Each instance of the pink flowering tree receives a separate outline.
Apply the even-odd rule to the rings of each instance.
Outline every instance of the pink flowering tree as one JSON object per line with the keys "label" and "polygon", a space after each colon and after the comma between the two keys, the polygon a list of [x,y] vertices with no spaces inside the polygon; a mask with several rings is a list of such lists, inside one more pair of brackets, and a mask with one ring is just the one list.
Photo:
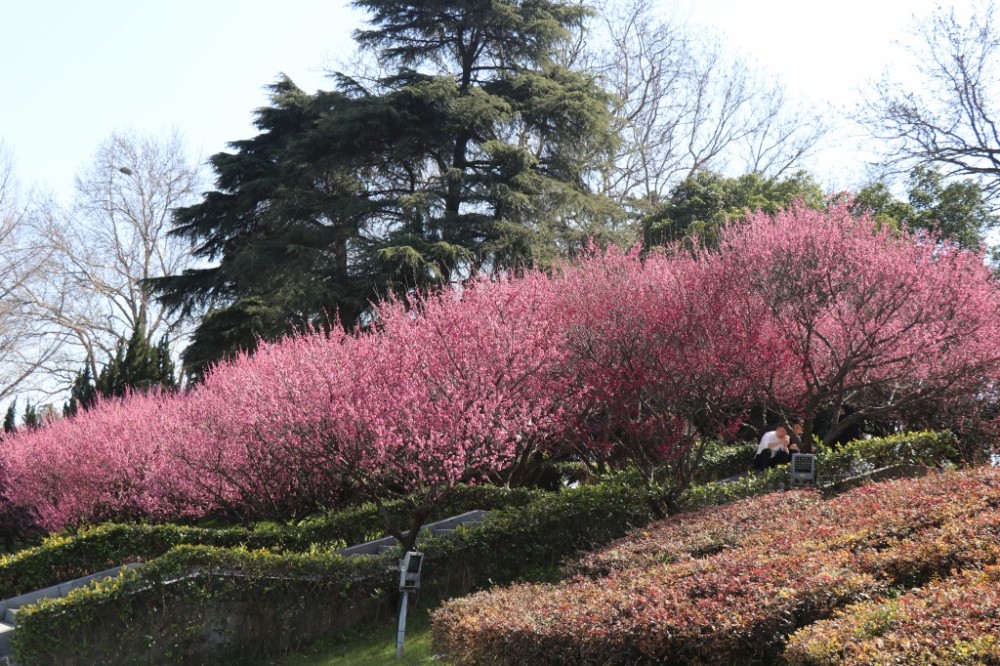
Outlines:
{"label": "pink flowering tree", "polygon": [[186,425],[166,444],[165,454],[177,463],[174,490],[179,497],[202,497],[210,505],[236,519],[298,519],[318,510],[338,506],[345,490],[338,473],[324,465],[319,454],[346,391],[354,346],[350,335],[328,335],[318,332],[261,345],[254,356],[242,356],[209,372],[203,384],[188,394],[180,407],[181,421]]}
{"label": "pink flowering tree", "polygon": [[669,512],[693,479],[709,437],[729,437],[740,422],[747,405],[763,397],[758,379],[769,376],[783,350],[766,336],[767,328],[758,316],[761,303],[733,290],[729,274],[718,270],[703,256],[654,254],[642,259],[637,252],[623,254],[614,250],[592,256],[568,271],[561,285],[564,309],[572,323],[567,338],[575,371],[589,388],[589,409],[581,414],[580,434],[587,455],[596,460],[633,466],[650,483],[664,491]]}
{"label": "pink flowering tree", "polygon": [[566,371],[567,348],[561,342],[560,313],[552,308],[551,280],[542,274],[531,273],[518,280],[477,281],[459,291],[446,291],[418,299],[382,303],[377,312],[378,333],[360,336],[351,355],[349,389],[337,399],[325,448],[325,465],[336,471],[378,505],[393,497],[413,496],[421,498],[405,525],[386,525],[405,546],[410,546],[432,508],[458,485],[508,476],[562,430],[576,407],[582,387]]}
{"label": "pink flowering tree", "polygon": [[0,456],[0,547],[5,552],[10,552],[14,549],[17,538],[26,536],[34,531],[30,514],[26,509],[11,501],[9,494],[9,482],[6,462]]}
{"label": "pink flowering tree", "polygon": [[[713,270],[731,274],[734,293],[748,294],[765,305],[760,319],[786,351],[779,373],[783,382],[765,387],[773,405],[803,413],[807,437],[821,414],[832,415],[832,423],[820,436],[828,443],[849,425],[870,417],[903,419],[909,414],[932,411],[949,412],[948,406],[979,402],[992,390],[1000,369],[1000,291],[981,257],[934,238],[878,226],[866,216],[854,217],[847,206],[838,204],[823,212],[796,206],[772,216],[759,213],[723,231]],[[844,419],[839,418],[840,408],[847,403],[857,410]]]}
{"label": "pink flowering tree", "polygon": [[52,530],[113,518],[139,517],[161,512],[173,515],[184,510],[177,506],[165,507],[160,491],[171,468],[161,455],[162,436],[175,422],[172,396],[155,392],[135,395],[127,400],[108,400],[74,418],[54,421],[37,430],[19,432],[5,440],[3,452],[8,484],[8,497],[16,505],[30,510],[38,524]]}

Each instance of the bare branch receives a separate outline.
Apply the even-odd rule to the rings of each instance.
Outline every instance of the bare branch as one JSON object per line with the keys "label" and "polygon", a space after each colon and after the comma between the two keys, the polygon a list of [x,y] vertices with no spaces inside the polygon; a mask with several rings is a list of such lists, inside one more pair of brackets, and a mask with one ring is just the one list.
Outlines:
{"label": "bare branch", "polygon": [[43,328],[27,315],[28,304],[25,296],[29,285],[39,276],[47,258],[47,249],[33,241],[27,233],[26,225],[29,206],[22,196],[15,178],[11,157],[0,147],[0,400],[8,398],[21,390],[38,390],[44,388],[37,380],[36,371],[57,353],[61,340],[57,337],[46,336]]}
{"label": "bare branch", "polygon": [[577,57],[588,70],[596,72],[616,99],[615,116],[621,140],[618,150],[606,166],[600,188],[621,203],[640,211],[664,199],[677,183],[701,170],[725,171],[735,169],[774,177],[796,167],[827,131],[820,115],[791,107],[782,88],[744,62],[725,53],[719,42],[694,33],[677,17],[664,17],[654,0],[620,0],[599,5],[600,21],[591,28],[590,51]]}
{"label": "bare branch", "polygon": [[858,112],[858,120],[867,126],[873,135],[888,145],[882,166],[890,173],[904,173],[919,165],[932,166],[945,176],[974,177],[995,210],[1000,206],[1000,135],[997,125],[1000,110],[997,106],[994,89],[1000,52],[1000,33],[992,4],[984,4],[963,21],[952,9],[938,8],[928,20],[919,23],[908,49],[916,61],[921,80],[917,89],[907,89],[888,75],[877,85],[871,102]]}
{"label": "bare branch", "polygon": [[159,139],[128,132],[113,134],[99,146],[91,163],[77,177],[75,202],[68,209],[51,200],[38,205],[30,223],[35,243],[45,251],[44,273],[27,285],[23,296],[32,316],[49,336],[62,341],[63,347],[46,368],[65,387],[88,355],[95,366],[113,354],[118,338],[129,335],[144,318],[151,342],[165,334],[176,341],[186,334],[186,322],[162,310],[143,283],[146,278],[175,274],[192,265],[190,250],[184,241],[168,235],[174,208],[191,203],[198,189],[199,169],[187,158],[181,137],[175,132]]}

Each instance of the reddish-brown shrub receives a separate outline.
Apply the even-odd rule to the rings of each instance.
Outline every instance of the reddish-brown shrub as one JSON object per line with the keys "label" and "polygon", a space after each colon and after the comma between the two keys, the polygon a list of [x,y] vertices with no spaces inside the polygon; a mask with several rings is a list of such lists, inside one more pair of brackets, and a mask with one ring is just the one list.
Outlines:
{"label": "reddish-brown shrub", "polygon": [[[714,525],[711,510],[669,519],[582,560],[573,569],[582,574],[554,586],[518,586],[453,602],[434,615],[435,644],[458,663],[536,664],[553,663],[755,663],[777,659],[787,637],[797,629],[832,615],[837,608],[963,568],[998,562],[997,542],[1000,515],[1000,469],[982,469],[862,487],[823,503],[808,493],[778,494],[742,502],[717,510]],[[706,546],[715,552],[701,558]],[[786,503],[795,510],[784,514]]]}
{"label": "reddish-brown shrub", "polygon": [[879,663],[971,665],[1000,664],[1000,567],[993,566],[982,570],[971,570],[955,578],[938,581],[893,600],[880,600],[864,602],[847,607],[833,618],[816,623],[798,632],[790,638],[784,656],[788,663],[799,666],[856,665]]}

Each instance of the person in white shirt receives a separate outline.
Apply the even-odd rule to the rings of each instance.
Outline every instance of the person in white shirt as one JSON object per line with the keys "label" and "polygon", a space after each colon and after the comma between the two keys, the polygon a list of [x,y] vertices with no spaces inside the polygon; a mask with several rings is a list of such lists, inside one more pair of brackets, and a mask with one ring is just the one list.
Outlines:
{"label": "person in white shirt", "polygon": [[766,432],[761,439],[754,460],[754,469],[759,471],[782,464],[788,463],[791,458],[791,451],[793,447],[791,443],[787,427],[783,424],[779,424],[774,430]]}

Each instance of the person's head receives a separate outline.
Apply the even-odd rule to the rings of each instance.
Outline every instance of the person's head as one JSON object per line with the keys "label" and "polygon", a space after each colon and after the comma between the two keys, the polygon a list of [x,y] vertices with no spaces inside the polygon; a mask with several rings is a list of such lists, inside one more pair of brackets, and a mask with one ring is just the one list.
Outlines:
{"label": "person's head", "polygon": [[775,431],[776,436],[783,439],[788,437],[788,430],[785,424],[779,424],[775,427]]}
{"label": "person's head", "polygon": [[804,430],[803,424],[800,422],[795,422],[791,424],[791,429],[793,433],[800,436]]}

